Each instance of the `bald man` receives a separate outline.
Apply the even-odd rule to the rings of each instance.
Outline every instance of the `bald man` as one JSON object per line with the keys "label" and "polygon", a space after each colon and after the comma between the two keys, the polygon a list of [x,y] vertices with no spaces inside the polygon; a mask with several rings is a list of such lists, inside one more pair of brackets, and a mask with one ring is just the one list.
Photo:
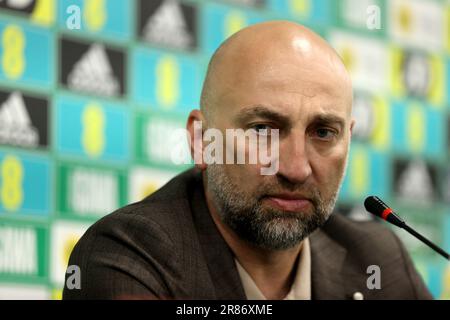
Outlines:
{"label": "bald man", "polygon": [[[185,299],[430,299],[430,294],[415,269],[403,245],[391,231],[371,222],[358,223],[332,213],[345,172],[354,122],[351,117],[352,89],[350,78],[339,56],[324,40],[307,28],[291,22],[273,21],[250,26],[235,34],[222,44],[211,59],[202,91],[200,110],[192,110],[187,121],[192,157],[196,159],[194,168],[176,177],[155,193],[140,202],[127,206],[105,217],[92,226],[77,244],[71,256],[69,265],[77,265],[81,272],[81,289],[70,285],[70,272],[66,276],[64,299],[121,298]],[[225,151],[219,154],[219,161],[207,161],[206,150],[213,141],[205,138],[210,130],[224,134],[228,130],[235,132],[250,132],[267,146],[278,146],[270,151],[270,164],[261,161],[240,163],[224,161],[225,155],[236,161],[238,152],[243,152],[247,160],[253,150],[246,144],[219,142]],[[261,169],[276,162],[276,171],[272,174],[262,174]],[[251,136],[245,136],[243,142],[249,141]]]}

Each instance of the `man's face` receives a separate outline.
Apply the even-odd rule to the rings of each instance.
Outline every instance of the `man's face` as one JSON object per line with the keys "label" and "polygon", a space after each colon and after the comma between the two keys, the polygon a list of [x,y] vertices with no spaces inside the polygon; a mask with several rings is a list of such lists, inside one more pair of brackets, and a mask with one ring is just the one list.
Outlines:
{"label": "man's face", "polygon": [[333,209],[346,167],[351,131],[351,93],[333,72],[322,66],[320,62],[306,66],[300,64],[294,59],[275,59],[269,63],[254,62],[242,71],[230,70],[230,74],[224,74],[220,92],[216,98],[217,108],[211,126],[221,130],[225,137],[225,129],[255,129],[263,134],[265,129],[279,129],[279,155],[278,172],[274,175],[261,175],[261,164],[217,164],[208,166],[206,172],[208,188],[221,219],[239,236],[255,245],[266,249],[277,250],[293,247],[326,221]]}

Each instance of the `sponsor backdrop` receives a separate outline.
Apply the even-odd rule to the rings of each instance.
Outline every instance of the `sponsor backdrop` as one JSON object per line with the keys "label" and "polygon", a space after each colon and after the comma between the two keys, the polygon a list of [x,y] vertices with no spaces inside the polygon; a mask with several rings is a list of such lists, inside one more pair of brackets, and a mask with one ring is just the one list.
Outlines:
{"label": "sponsor backdrop", "polygon": [[[306,24],[330,41],[342,56],[353,77],[355,89],[354,114],[357,120],[347,175],[339,202],[340,212],[356,219],[371,219],[361,205],[367,195],[376,194],[395,206],[419,231],[450,251],[450,108],[448,103],[450,67],[450,0],[210,0],[2,0],[0,8],[0,298],[59,299],[69,255],[76,241],[93,222],[116,208],[138,200],[153,192],[186,166],[173,164],[172,146],[180,141],[170,133],[183,127],[189,110],[198,106],[202,79],[211,54],[224,39],[246,25],[272,19],[288,19]],[[450,264],[406,233],[397,231],[412,255],[417,266],[436,298],[450,298]]]}

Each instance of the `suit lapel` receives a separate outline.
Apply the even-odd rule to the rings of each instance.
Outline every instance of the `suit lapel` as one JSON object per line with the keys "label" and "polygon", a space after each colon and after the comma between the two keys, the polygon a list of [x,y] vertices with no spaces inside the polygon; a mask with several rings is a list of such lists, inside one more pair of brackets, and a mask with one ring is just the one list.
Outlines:
{"label": "suit lapel", "polygon": [[[201,247],[208,266],[210,279],[215,291],[216,299],[246,299],[245,293],[234,261],[234,257],[230,249],[220,234],[210,215],[203,192],[203,187],[195,189],[193,196],[193,212],[196,226]],[[200,181],[198,185],[202,185]]]}
{"label": "suit lapel", "polygon": [[347,250],[336,242],[329,238],[325,232],[319,229],[310,236],[311,252],[311,275],[312,299],[316,300],[329,299],[345,299],[349,298],[346,289],[346,283],[342,276],[342,272],[347,254]]}

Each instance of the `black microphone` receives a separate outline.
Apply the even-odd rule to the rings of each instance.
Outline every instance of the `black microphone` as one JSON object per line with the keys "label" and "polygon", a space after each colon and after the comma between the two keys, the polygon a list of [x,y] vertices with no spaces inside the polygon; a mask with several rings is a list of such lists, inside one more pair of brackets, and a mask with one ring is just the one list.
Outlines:
{"label": "black microphone", "polygon": [[423,236],[407,225],[405,221],[401,218],[387,205],[379,198],[375,196],[370,196],[365,199],[364,204],[367,211],[405,230],[426,244],[434,250],[443,256],[450,261],[450,255],[442,249]]}

